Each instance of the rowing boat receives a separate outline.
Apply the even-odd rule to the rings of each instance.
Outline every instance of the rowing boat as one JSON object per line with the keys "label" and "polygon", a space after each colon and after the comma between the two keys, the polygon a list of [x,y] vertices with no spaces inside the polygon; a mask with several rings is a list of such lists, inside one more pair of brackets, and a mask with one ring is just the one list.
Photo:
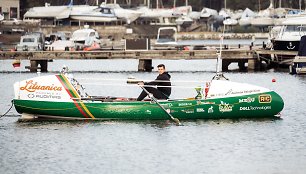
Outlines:
{"label": "rowing boat", "polygon": [[14,83],[14,90],[15,96],[13,100],[15,108],[18,113],[22,114],[22,119],[34,118],[38,118],[42,117],[46,118],[67,119],[97,119],[110,120],[114,119],[125,120],[165,120],[169,119],[169,114],[178,119],[209,119],[232,118],[248,118],[271,117],[277,116],[283,109],[284,103],[280,95],[269,89],[249,84],[232,82],[228,80],[223,80],[215,78],[204,84],[202,88],[198,88],[199,95],[195,97],[181,99],[153,100],[138,101],[134,98],[110,97],[105,97],[88,95],[82,88],[79,82],[72,76],[66,73],[61,73],[52,75],[39,76]]}

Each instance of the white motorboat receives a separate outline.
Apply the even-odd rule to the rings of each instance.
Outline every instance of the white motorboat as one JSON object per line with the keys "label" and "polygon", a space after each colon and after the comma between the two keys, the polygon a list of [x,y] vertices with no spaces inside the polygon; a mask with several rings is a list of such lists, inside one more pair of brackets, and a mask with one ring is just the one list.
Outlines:
{"label": "white motorboat", "polygon": [[180,17],[175,20],[177,25],[187,25],[187,26],[192,24],[193,23],[193,19],[189,18],[191,17],[186,16],[182,16]]}
{"label": "white motorboat", "polygon": [[208,18],[212,16],[217,16],[218,14],[218,12],[216,10],[204,7],[201,11],[201,13],[200,17],[203,18]]}
{"label": "white motorboat", "polygon": [[111,8],[105,7],[87,6],[76,6],[78,7],[73,7],[71,12],[70,14],[70,18],[76,20],[82,21],[99,22],[110,22],[118,20],[118,19],[115,14],[113,9]]}
{"label": "white motorboat", "polygon": [[300,17],[290,18],[284,21],[280,29],[279,28],[279,32],[275,37],[271,38],[271,42],[273,43],[273,50],[277,50],[298,51],[299,47],[300,40],[303,35],[306,35],[306,16],[304,17]]}
{"label": "white motorboat", "polygon": [[177,28],[175,27],[161,27],[158,29],[158,33],[157,38],[155,43],[156,44],[152,46],[152,49],[158,50],[159,49],[175,49],[175,46],[176,48],[178,44],[177,39]]}
{"label": "white motorboat", "polygon": [[275,19],[269,16],[258,16],[254,18],[251,21],[251,25],[257,27],[265,27],[272,26],[274,25],[274,21]]}
{"label": "white motorboat", "polygon": [[233,26],[238,24],[238,21],[236,19],[228,18],[224,20],[223,23],[224,25],[229,26]]}
{"label": "white motorboat", "polygon": [[99,40],[99,36],[97,31],[93,29],[90,29],[88,25],[86,25],[85,24],[84,29],[81,29],[74,31],[70,40],[73,42],[74,42],[75,46],[79,48],[80,49],[91,46],[95,43],[99,44],[102,42]]}
{"label": "white motorboat", "polygon": [[108,4],[102,3],[100,7],[105,7],[113,9],[114,13],[118,19],[123,19],[127,23],[129,24],[139,18],[142,14],[142,12],[130,9],[125,9],[120,7],[119,4]]}
{"label": "white motorboat", "polygon": [[71,7],[70,5],[66,6],[50,6],[50,4],[46,3],[45,6],[39,7],[33,7],[31,8],[24,14],[24,18],[47,18],[62,19],[69,18],[70,13],[72,8]]}

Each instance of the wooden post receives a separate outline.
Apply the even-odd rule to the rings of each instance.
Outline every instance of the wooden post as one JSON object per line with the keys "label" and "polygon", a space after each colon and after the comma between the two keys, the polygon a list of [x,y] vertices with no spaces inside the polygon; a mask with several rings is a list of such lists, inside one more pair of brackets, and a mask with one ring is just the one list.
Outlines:
{"label": "wooden post", "polygon": [[222,71],[228,71],[228,67],[231,63],[233,61],[230,60],[222,59]]}
{"label": "wooden post", "polygon": [[47,70],[48,66],[48,61],[46,60],[40,60],[39,63],[41,67],[41,72],[48,72],[48,68]]}
{"label": "wooden post", "polygon": [[38,66],[39,64],[40,66],[40,71],[43,72],[48,72],[48,68],[47,70],[48,64],[48,60],[30,60],[30,66],[26,66],[27,69],[30,69],[30,72],[37,72]]}
{"label": "wooden post", "polygon": [[254,71],[255,69],[255,68],[256,64],[255,66],[256,63],[254,59],[249,59],[248,62],[248,71]]}
{"label": "wooden post", "polygon": [[238,62],[239,70],[242,71],[246,70],[245,63],[247,62],[244,60],[238,60]]}
{"label": "wooden post", "polygon": [[146,60],[148,59],[139,59],[138,71],[147,72],[151,72],[153,68],[152,65],[152,60],[150,59]]}
{"label": "wooden post", "polygon": [[37,72],[37,70],[38,62],[35,60],[30,60],[30,65],[29,69],[30,67],[30,72]]}
{"label": "wooden post", "polygon": [[251,59],[248,59],[248,71],[255,71],[260,70],[260,64],[259,55],[257,53],[253,53],[253,57],[255,58]]}

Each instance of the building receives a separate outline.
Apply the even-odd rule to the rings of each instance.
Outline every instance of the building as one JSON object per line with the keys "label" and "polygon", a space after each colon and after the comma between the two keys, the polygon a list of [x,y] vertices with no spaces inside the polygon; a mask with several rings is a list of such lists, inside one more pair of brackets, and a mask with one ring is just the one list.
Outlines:
{"label": "building", "polygon": [[0,14],[2,14],[3,15],[5,19],[17,18],[18,20],[20,17],[20,0],[0,0]]}

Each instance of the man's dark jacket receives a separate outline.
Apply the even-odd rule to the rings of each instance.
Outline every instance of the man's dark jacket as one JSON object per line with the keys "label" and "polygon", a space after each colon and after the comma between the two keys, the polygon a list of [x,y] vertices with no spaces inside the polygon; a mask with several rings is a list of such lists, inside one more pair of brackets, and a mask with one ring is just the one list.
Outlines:
{"label": "man's dark jacket", "polygon": [[[170,80],[171,76],[167,73],[169,72],[164,72],[163,74],[159,74],[155,80],[151,82],[143,83],[146,85],[156,85],[158,90],[162,92],[162,93],[168,97],[170,96],[171,92],[171,87],[158,87],[161,86],[171,86],[171,84]],[[162,82],[163,81],[165,82]]]}

